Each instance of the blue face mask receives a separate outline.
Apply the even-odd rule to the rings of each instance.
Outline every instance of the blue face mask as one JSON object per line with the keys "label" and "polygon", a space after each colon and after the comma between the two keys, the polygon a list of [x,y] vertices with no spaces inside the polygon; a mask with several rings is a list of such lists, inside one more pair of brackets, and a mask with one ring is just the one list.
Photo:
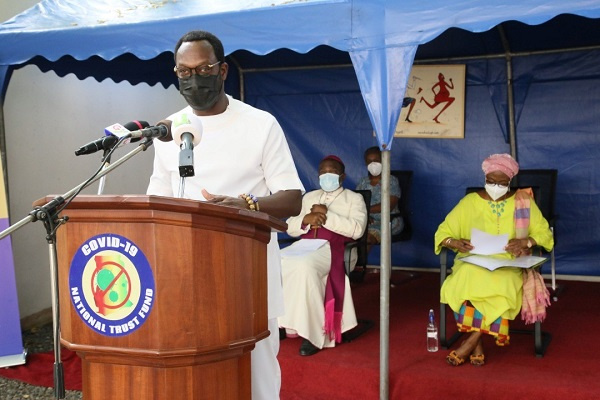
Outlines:
{"label": "blue face mask", "polygon": [[336,174],[330,173],[326,173],[319,176],[319,183],[321,188],[326,192],[330,192],[334,191],[339,188],[340,184],[339,185],[339,180],[340,176]]}

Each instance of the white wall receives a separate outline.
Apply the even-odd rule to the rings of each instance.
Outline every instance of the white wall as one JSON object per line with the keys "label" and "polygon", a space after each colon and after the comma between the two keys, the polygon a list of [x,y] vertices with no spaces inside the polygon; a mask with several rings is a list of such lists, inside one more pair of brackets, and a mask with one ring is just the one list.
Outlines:
{"label": "white wall", "polygon": [[0,21],[3,22],[9,19],[27,9],[38,3],[38,0],[2,0],[0,3]]}
{"label": "white wall", "polygon": [[[10,222],[14,224],[28,216],[34,201],[48,195],[64,194],[87,179],[99,167],[101,153],[76,157],[73,152],[82,145],[103,135],[105,127],[115,122],[124,123],[137,119],[153,124],[186,105],[174,86],[167,90],[160,86],[151,87],[145,84],[133,86],[123,82],[117,84],[108,79],[100,83],[91,78],[81,81],[71,74],[61,78],[52,72],[43,73],[33,65],[14,71],[8,87],[4,106]],[[41,221],[27,224],[12,234],[12,238],[20,313],[23,318],[49,308],[51,303],[49,255],[45,229]],[[106,177],[105,194],[144,193],[152,170],[153,148],[140,153]],[[14,14],[32,6],[36,1],[4,0],[0,4],[0,21],[12,17],[5,14],[7,8]],[[133,143],[117,150],[113,156],[113,161],[135,148]],[[96,194],[99,186],[95,183],[83,192],[89,194]]]}

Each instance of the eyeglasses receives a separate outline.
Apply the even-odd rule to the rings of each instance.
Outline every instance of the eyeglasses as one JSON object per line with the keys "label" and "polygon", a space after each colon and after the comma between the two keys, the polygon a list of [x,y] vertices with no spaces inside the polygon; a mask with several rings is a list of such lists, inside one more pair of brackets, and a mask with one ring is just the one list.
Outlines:
{"label": "eyeglasses", "polygon": [[175,66],[174,71],[178,78],[182,78],[183,79],[188,78],[192,76],[192,71],[195,71],[195,75],[205,76],[209,76],[214,66],[218,65],[222,62],[218,61],[216,63],[196,66],[195,68],[181,67]]}
{"label": "eyeglasses", "polygon": [[501,187],[508,187],[510,183],[511,182],[495,182],[487,180],[484,182],[489,185]]}

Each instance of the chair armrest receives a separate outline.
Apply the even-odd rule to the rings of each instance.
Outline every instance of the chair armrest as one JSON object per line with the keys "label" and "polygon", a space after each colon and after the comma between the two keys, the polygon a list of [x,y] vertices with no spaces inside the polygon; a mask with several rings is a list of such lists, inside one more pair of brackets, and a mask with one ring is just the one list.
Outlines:
{"label": "chair armrest", "polygon": [[344,265],[346,273],[349,276],[351,272],[351,260],[352,250],[359,247],[360,242],[358,241],[350,241],[352,242],[348,242],[345,244],[344,255]]}
{"label": "chair armrest", "polygon": [[447,276],[447,268],[448,252],[447,248],[443,247],[442,248],[440,254],[440,285],[442,285],[445,280]]}

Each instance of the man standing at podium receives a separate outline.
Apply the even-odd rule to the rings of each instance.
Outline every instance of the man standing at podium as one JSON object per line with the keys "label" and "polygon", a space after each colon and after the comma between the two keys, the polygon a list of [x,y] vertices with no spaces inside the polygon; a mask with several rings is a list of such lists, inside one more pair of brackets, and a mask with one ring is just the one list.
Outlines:
{"label": "man standing at podium", "polygon": [[[183,197],[229,206],[260,211],[281,219],[296,215],[300,212],[304,188],[300,180],[282,129],[276,119],[270,114],[240,102],[225,93],[224,86],[228,71],[222,43],[215,35],[203,31],[190,31],[179,40],[175,48],[175,70],[179,83],[179,89],[189,106],[167,118],[173,122],[183,114],[200,120],[203,128],[201,141],[194,148],[194,177],[186,177]],[[269,337],[258,342],[251,354],[252,376],[252,399],[257,400],[269,400],[278,399],[281,382],[280,368],[276,357],[279,350],[279,342],[277,318],[283,314],[283,301],[280,258],[277,234],[273,233],[267,249]],[[154,168],[147,191],[148,195],[177,196],[181,179],[179,173],[179,147],[173,142],[155,141],[155,153]]]}

